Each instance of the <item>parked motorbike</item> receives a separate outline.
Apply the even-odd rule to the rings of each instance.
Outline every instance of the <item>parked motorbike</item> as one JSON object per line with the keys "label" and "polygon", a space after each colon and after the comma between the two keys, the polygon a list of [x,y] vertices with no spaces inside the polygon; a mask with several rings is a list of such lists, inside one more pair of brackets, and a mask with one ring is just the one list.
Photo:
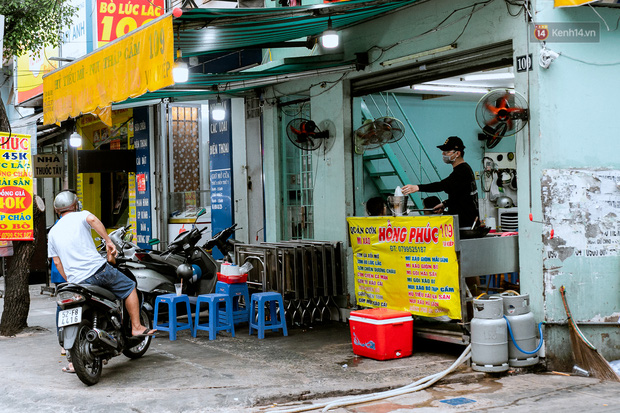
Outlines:
{"label": "parked motorbike", "polygon": [[[95,285],[67,283],[59,287],[57,294],[57,303],[61,309],[58,315],[58,336],[60,345],[68,351],[76,373],[79,379],[85,384],[90,386],[99,382],[104,362],[116,356],[123,354],[132,359],[142,357],[150,346],[152,336],[132,337],[131,324],[130,318],[122,300],[118,300],[113,293],[106,289]],[[151,319],[143,305],[140,312],[141,323],[150,329],[152,328]],[[138,290],[138,296],[142,304],[143,295]]]}
{"label": "parked motorbike", "polygon": [[[217,234],[202,246],[197,245],[201,238],[206,228],[200,230],[194,225],[192,229],[179,234],[168,246],[164,251],[141,249],[133,243],[128,232],[130,225],[118,229],[110,233],[110,237],[117,247],[119,266],[132,273],[137,281],[137,287],[144,295],[148,310],[153,311],[155,298],[159,295],[175,292],[174,284],[183,279],[183,292],[191,296],[212,293],[215,289],[219,265],[208,251],[216,246],[230,262],[234,249],[234,241],[230,239],[236,228],[236,224]],[[105,242],[99,246],[100,253],[105,254]],[[206,212],[202,209],[197,215],[196,220]],[[160,240],[154,239],[151,244],[156,245]]]}

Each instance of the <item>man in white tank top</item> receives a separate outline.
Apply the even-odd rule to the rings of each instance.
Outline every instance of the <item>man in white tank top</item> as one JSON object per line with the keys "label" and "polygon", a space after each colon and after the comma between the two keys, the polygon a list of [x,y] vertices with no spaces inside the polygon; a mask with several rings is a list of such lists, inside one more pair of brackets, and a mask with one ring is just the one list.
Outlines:
{"label": "man in white tank top", "polygon": [[76,194],[67,190],[58,193],[54,201],[54,207],[60,218],[50,231],[48,237],[48,255],[53,261],[61,275],[68,281],[72,283],[81,283],[97,285],[107,289],[114,293],[117,298],[124,301],[131,320],[133,337],[151,335],[157,330],[150,330],[141,324],[139,302],[135,283],[122,273],[107,263],[106,259],[100,255],[95,246],[91,234],[91,228],[105,241],[108,255],[116,256],[116,247],[109,237],[102,222],[90,212],[81,210]]}

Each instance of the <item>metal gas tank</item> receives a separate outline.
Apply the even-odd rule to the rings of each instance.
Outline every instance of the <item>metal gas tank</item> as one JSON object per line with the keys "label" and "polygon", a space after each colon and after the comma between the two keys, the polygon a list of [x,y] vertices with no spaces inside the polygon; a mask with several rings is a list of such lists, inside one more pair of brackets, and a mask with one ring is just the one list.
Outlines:
{"label": "metal gas tank", "polygon": [[472,369],[484,372],[503,372],[509,369],[508,359],[507,326],[503,316],[503,306],[502,297],[496,296],[490,296],[480,299],[474,299],[473,303],[474,313],[474,317],[471,322]]}
{"label": "metal gas tank", "polygon": [[[521,349],[527,351],[534,351],[537,346],[537,326],[534,316],[530,310],[530,301],[529,294],[517,295],[513,295],[509,293],[502,293],[501,296],[503,300],[504,314],[510,325],[514,340]],[[522,367],[534,365],[539,362],[539,358],[538,354],[527,354],[520,351],[509,336],[509,365],[515,367]]]}

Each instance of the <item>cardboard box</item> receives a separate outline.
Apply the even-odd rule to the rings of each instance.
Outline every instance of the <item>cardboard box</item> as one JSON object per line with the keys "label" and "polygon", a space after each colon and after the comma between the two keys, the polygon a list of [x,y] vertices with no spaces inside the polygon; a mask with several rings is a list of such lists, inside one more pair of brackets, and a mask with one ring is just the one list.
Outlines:
{"label": "cardboard box", "polygon": [[413,318],[409,312],[384,309],[368,309],[351,312],[349,321],[353,350],[356,355],[367,357],[378,360],[385,360],[406,357],[412,355],[413,325]]}

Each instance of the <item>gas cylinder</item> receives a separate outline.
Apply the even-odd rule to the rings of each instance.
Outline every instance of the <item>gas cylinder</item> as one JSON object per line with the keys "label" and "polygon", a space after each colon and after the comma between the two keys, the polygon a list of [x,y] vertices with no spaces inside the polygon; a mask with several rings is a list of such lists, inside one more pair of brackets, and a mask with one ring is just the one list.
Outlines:
{"label": "gas cylinder", "polygon": [[[539,359],[538,353],[532,354],[527,354],[519,350],[517,346],[522,350],[528,352],[534,351],[537,347],[537,327],[534,316],[530,311],[530,301],[529,294],[517,295],[510,293],[502,293],[504,312],[506,319],[510,326],[508,338],[509,350],[509,365],[513,367],[519,367],[530,366],[538,363]],[[512,339],[510,336],[510,330],[512,333]]]}
{"label": "gas cylinder", "polygon": [[501,296],[488,296],[486,297],[473,300],[474,317],[471,322],[471,343],[472,361],[471,366],[473,370],[485,372],[502,372],[509,369],[508,358],[507,331],[507,326],[503,316],[503,301]]}

